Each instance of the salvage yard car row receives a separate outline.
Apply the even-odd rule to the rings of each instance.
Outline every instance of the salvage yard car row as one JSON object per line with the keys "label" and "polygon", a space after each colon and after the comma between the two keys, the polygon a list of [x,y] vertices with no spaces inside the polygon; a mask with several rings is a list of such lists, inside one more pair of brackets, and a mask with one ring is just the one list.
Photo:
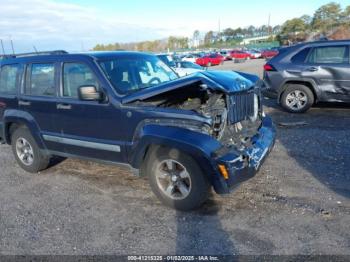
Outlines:
{"label": "salvage yard car row", "polygon": [[209,67],[215,65],[221,65],[224,61],[233,60],[241,60],[258,59],[262,58],[266,59],[270,59],[278,54],[278,48],[272,48],[270,49],[259,50],[255,49],[246,49],[244,50],[240,49],[226,50],[222,50],[215,52],[205,52],[191,53],[183,55],[177,54],[177,59],[182,61],[186,61],[196,63],[201,66]]}

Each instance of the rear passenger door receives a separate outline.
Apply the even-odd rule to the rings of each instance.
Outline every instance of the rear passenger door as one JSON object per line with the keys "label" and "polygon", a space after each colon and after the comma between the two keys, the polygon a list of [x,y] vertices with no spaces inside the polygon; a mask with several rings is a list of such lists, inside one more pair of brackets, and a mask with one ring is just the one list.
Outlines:
{"label": "rear passenger door", "polygon": [[[49,133],[55,133],[60,132],[55,127],[54,123],[56,111],[56,102],[57,94],[56,89],[58,77],[57,76],[57,64],[44,62],[42,63],[38,62],[38,63],[27,64],[25,71],[25,79],[18,102],[19,108],[32,116],[39,129],[41,135]],[[61,145],[53,143],[46,143],[48,149],[55,150],[61,150],[63,149]]]}
{"label": "rear passenger door", "polygon": [[309,54],[306,61],[305,69],[303,73],[303,77],[311,77],[318,85],[321,91],[321,95],[320,99],[323,101],[335,101],[339,100],[346,101],[350,101],[350,77],[349,54],[349,45],[335,45],[333,46],[322,46],[314,47]]}

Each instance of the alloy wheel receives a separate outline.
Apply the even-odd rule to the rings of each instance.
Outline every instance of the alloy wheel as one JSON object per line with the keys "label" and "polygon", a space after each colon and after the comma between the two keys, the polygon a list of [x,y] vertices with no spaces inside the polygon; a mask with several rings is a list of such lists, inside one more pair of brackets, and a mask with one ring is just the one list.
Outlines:
{"label": "alloy wheel", "polygon": [[298,90],[295,90],[291,92],[286,96],[286,105],[293,110],[299,110],[303,108],[304,108],[308,101],[308,98],[306,94],[302,91]]}
{"label": "alloy wheel", "polygon": [[28,141],[24,138],[21,138],[21,137],[17,139],[16,144],[16,151],[17,155],[20,160],[24,165],[29,166],[33,164],[34,160],[34,152],[32,147]]}
{"label": "alloy wheel", "polygon": [[186,198],[190,193],[192,188],[191,179],[189,174],[185,167],[180,163],[174,160],[170,159],[166,159],[159,163],[156,170],[156,178],[157,184],[159,188],[162,192],[164,194],[168,197],[175,200],[181,200]]}

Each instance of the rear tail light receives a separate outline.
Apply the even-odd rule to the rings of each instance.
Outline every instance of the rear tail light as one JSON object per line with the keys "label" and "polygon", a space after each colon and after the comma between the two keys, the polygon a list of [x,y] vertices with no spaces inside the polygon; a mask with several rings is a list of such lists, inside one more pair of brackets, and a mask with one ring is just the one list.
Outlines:
{"label": "rear tail light", "polygon": [[269,64],[265,64],[263,67],[265,71],[276,71],[276,70],[273,66]]}

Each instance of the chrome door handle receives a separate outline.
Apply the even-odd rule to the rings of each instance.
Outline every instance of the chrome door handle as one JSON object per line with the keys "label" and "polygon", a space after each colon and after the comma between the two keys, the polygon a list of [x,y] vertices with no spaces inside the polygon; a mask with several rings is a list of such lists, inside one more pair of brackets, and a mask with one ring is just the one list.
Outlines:
{"label": "chrome door handle", "polygon": [[23,106],[30,106],[31,104],[31,102],[27,101],[19,100],[18,103],[18,105]]}
{"label": "chrome door handle", "polygon": [[72,108],[72,106],[68,104],[57,104],[57,109],[62,110],[71,110]]}

